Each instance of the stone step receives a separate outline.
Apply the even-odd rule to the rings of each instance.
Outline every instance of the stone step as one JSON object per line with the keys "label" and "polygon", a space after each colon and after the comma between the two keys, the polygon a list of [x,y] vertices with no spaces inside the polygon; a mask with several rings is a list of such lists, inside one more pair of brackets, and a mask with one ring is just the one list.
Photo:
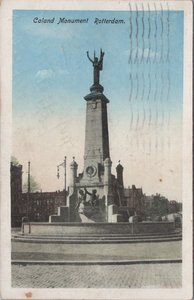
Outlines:
{"label": "stone step", "polygon": [[67,239],[71,240],[71,239],[75,240],[76,239],[81,240],[85,240],[92,239],[92,240],[96,239],[105,240],[110,239],[108,240],[121,239],[142,239],[140,238],[147,239],[167,238],[177,237],[181,237],[182,236],[181,233],[177,233],[173,234],[172,233],[168,235],[167,234],[153,235],[133,235],[129,234],[119,235],[118,234],[112,235],[36,235],[32,234],[24,235],[15,234],[17,235],[13,235],[12,234],[13,238],[18,238],[33,239],[31,238],[40,239]]}
{"label": "stone step", "polygon": [[50,244],[54,243],[55,244],[117,244],[136,243],[145,243],[152,242],[150,243],[159,242],[167,242],[178,241],[182,239],[180,238],[175,238],[167,239],[167,238],[165,239],[146,240],[145,239],[137,240],[84,240],[86,241],[80,240],[53,240],[44,240],[38,239],[40,240],[34,239],[28,239],[18,240],[14,240],[15,242],[30,243],[35,243]]}
{"label": "stone step", "polygon": [[141,259],[125,260],[127,259],[120,260],[122,259],[114,260],[64,260],[57,260],[59,261],[53,260],[27,260],[15,259],[11,261],[12,266],[13,265],[87,265],[122,265],[143,264],[157,264],[182,263],[182,258],[164,259],[159,258],[155,259]]}
{"label": "stone step", "polygon": [[96,238],[94,237],[100,238],[98,237],[102,238],[118,237],[118,238],[123,237],[131,237],[135,238],[142,237],[150,237],[154,238],[154,237],[173,236],[179,236],[183,233],[182,232],[181,230],[175,230],[172,232],[167,233],[169,234],[161,233],[137,233],[133,234],[129,233],[93,233],[95,234],[87,233],[74,233],[54,234],[29,234],[27,233],[23,235],[21,232],[13,233],[12,234],[13,237],[24,237],[28,236],[35,237],[42,236],[54,238],[59,237],[59,238],[64,237],[77,237]]}
{"label": "stone step", "polygon": [[75,244],[106,243],[135,243],[146,242],[177,241],[182,239],[182,235],[169,236],[165,235],[167,236],[147,237],[144,236],[140,237],[131,237],[133,236],[127,237],[89,237],[85,238],[81,237],[60,237],[36,236],[14,236],[11,240],[17,242],[34,243],[64,243],[71,244],[71,243]]}

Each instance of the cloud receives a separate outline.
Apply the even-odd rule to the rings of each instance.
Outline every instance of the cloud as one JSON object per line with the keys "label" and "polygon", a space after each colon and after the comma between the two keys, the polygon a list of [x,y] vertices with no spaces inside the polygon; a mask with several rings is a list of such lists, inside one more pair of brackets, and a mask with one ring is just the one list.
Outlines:
{"label": "cloud", "polygon": [[157,58],[159,55],[159,53],[152,50],[148,48],[145,48],[143,53],[143,51],[141,48],[141,52],[140,55],[144,54],[143,55],[144,58],[148,58],[149,55],[151,59],[152,58],[156,56]]}
{"label": "cloud", "polygon": [[35,37],[41,40],[61,40],[63,41],[71,38],[74,31],[73,30],[70,26],[63,26],[59,29],[58,25],[54,24],[36,24],[32,22],[29,22],[28,18],[31,16],[26,15],[27,21],[25,22],[23,21],[21,25],[20,23],[20,31],[25,33],[26,34],[31,37]]}
{"label": "cloud", "polygon": [[36,78],[37,78],[41,80],[45,80],[48,79],[53,78],[59,75],[63,75],[68,74],[68,71],[67,70],[59,69],[55,70],[51,69],[44,69],[37,71],[36,76]]}
{"label": "cloud", "polygon": [[147,48],[133,48],[132,51],[129,49],[125,50],[123,53],[124,55],[128,55],[129,56],[130,54],[132,59],[136,58],[141,59],[143,58],[144,59],[157,57],[159,56],[159,52],[155,52],[154,50]]}
{"label": "cloud", "polygon": [[43,69],[41,70],[40,70],[36,73],[36,77],[42,80],[48,79],[54,77],[54,71],[51,69]]}

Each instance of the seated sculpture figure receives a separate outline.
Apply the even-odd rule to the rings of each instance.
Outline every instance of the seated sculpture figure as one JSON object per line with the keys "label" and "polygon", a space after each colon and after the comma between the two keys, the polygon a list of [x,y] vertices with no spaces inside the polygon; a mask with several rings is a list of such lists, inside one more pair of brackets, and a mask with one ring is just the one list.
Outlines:
{"label": "seated sculpture figure", "polygon": [[80,189],[79,192],[80,197],[79,195],[78,200],[78,201],[76,205],[75,210],[78,211],[78,212],[83,214],[84,212],[84,207],[86,203],[86,192],[84,192],[84,191]]}
{"label": "seated sculpture figure", "polygon": [[[75,207],[75,209],[79,214],[84,215],[88,215],[88,213],[91,214],[91,210],[90,212],[91,208],[92,210],[99,205],[99,197],[97,194],[97,190],[95,189],[93,189],[91,193],[87,191],[86,187],[84,187],[84,190],[80,189],[77,203]],[[87,193],[90,197],[88,201],[86,200],[87,196]]]}
{"label": "seated sculpture figure", "polygon": [[85,186],[84,191],[85,189],[85,194],[91,195],[90,196],[90,198],[88,202],[89,202],[92,207],[94,207],[98,205],[99,203],[99,196],[95,193],[97,193],[97,190],[95,189],[92,190],[92,193],[88,192]]}

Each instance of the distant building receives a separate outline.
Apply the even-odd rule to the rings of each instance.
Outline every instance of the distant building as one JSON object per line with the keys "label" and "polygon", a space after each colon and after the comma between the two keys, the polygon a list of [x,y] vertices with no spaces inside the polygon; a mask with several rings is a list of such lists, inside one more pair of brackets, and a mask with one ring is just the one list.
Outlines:
{"label": "distant building", "polygon": [[22,200],[22,166],[20,165],[16,165],[12,163],[11,162],[10,170],[11,176],[10,180],[11,188],[11,226],[13,227],[17,227],[20,222],[21,217],[21,213],[22,207],[21,208]]}
{"label": "distant building", "polygon": [[174,200],[170,200],[169,203],[169,213],[176,213],[180,211],[182,211],[182,203],[180,203]]}
{"label": "distant building", "polygon": [[150,196],[144,195],[144,203],[145,215],[148,217],[153,217],[154,215],[158,215],[164,216],[168,214],[172,214],[177,213],[182,211],[182,203],[178,202],[175,200],[169,200],[166,198],[158,194],[154,195],[152,195]]}
{"label": "distant building", "polygon": [[152,209],[154,206],[154,196],[152,195],[144,195],[144,206],[145,214],[146,216],[150,216]]}
{"label": "distant building", "polygon": [[180,202],[178,202],[178,211],[181,212],[182,212],[182,203]]}
{"label": "distant building", "polygon": [[29,217],[30,222],[31,221],[48,222],[49,218],[49,215],[57,213],[57,208],[60,206],[66,205],[66,199],[64,191],[52,192],[47,192],[41,193],[43,192],[29,193],[22,193],[22,165],[16,164],[11,163],[10,167],[10,171],[11,197],[11,227],[21,227],[22,217]]}
{"label": "distant building", "polygon": [[128,208],[129,214],[130,216],[137,215],[143,217],[144,217],[145,213],[144,202],[144,195],[142,189],[143,188],[136,188],[135,184],[134,186],[133,184],[132,187],[124,188],[124,205]]}
{"label": "distant building", "polygon": [[65,195],[64,191],[57,191],[55,192],[43,192],[29,193],[24,193],[22,194],[22,198],[23,204],[24,202],[26,206],[26,210],[25,214],[29,217],[30,221],[44,222],[48,222],[49,220],[49,215],[56,214],[59,206],[62,206],[66,205]]}

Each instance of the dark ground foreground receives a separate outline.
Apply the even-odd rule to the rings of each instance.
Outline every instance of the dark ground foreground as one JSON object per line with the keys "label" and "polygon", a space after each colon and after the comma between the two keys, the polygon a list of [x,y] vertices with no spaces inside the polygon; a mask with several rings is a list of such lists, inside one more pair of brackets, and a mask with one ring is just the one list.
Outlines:
{"label": "dark ground foreground", "polygon": [[181,263],[167,263],[165,264],[153,264],[121,265],[91,266],[84,265],[86,266],[50,265],[28,265],[24,266],[20,265],[12,265],[12,287],[31,288],[181,288]]}

